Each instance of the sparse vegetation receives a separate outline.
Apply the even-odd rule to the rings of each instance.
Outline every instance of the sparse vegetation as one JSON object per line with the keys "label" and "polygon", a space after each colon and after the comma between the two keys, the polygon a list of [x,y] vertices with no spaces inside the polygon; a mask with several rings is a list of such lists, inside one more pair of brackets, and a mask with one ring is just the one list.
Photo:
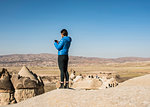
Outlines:
{"label": "sparse vegetation", "polygon": [[[109,73],[107,72],[114,73],[120,75],[120,81],[118,82],[122,82],[126,80],[134,77],[141,76],[147,74],[149,74],[150,72],[150,62],[144,62],[140,63],[132,62],[133,63],[129,62],[131,63],[119,63],[115,64],[117,63],[112,64],[114,63],[108,64],[98,64],[86,66],[82,65],[84,66],[73,66],[75,67],[69,66],[68,70],[70,71],[72,69],[76,71],[77,75],[82,74],[99,74],[101,72],[105,72]],[[29,66],[29,70],[30,69],[35,73],[42,76],[59,76],[60,73],[58,68],[57,66],[53,67],[45,67]],[[17,72],[22,68],[20,67],[4,67],[7,68],[9,72]],[[0,68],[2,68],[1,66]]]}

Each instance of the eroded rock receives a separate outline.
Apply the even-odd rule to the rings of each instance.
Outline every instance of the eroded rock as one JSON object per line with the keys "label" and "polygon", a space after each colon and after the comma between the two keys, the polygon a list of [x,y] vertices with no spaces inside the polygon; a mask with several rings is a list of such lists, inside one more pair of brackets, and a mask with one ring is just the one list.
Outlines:
{"label": "eroded rock", "polygon": [[14,88],[10,79],[11,77],[8,71],[6,71],[8,70],[3,68],[1,72],[0,73],[0,107],[2,105],[6,105],[16,103],[16,101],[14,97]]}
{"label": "eroded rock", "polygon": [[23,66],[21,70],[20,69],[19,73],[12,76],[12,79],[11,79],[15,89],[15,97],[17,102],[23,101],[24,100],[35,96],[44,93],[44,85],[42,80],[41,77],[39,77],[31,71],[25,66]]}

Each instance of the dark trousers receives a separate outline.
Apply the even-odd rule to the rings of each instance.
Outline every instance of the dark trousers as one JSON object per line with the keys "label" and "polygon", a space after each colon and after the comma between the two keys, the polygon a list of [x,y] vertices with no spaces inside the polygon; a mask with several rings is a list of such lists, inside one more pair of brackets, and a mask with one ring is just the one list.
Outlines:
{"label": "dark trousers", "polygon": [[58,64],[60,71],[61,78],[61,82],[64,82],[64,78],[67,80],[65,81],[69,81],[69,74],[67,70],[68,68],[68,59],[69,61],[68,55],[58,55]]}

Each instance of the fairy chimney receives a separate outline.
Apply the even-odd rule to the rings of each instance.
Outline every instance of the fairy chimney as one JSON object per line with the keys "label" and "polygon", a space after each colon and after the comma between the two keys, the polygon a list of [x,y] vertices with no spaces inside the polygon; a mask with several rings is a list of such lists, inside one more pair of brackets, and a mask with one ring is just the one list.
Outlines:
{"label": "fairy chimney", "polygon": [[0,107],[2,105],[6,105],[16,103],[16,101],[14,97],[14,88],[10,79],[11,77],[8,71],[6,71],[8,70],[3,68],[1,72],[0,73]]}
{"label": "fairy chimney", "polygon": [[39,77],[31,71],[25,66],[24,65],[17,75],[13,75],[12,78],[12,82],[14,86],[15,90],[15,97],[17,102],[23,101],[24,100],[35,96],[44,93],[44,85],[42,80],[41,77]]}

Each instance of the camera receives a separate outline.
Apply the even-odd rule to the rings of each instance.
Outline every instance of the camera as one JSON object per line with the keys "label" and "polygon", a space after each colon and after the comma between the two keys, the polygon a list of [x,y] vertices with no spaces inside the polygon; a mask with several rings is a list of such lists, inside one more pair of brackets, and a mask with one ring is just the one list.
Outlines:
{"label": "camera", "polygon": [[54,42],[58,42],[58,40],[54,40]]}

